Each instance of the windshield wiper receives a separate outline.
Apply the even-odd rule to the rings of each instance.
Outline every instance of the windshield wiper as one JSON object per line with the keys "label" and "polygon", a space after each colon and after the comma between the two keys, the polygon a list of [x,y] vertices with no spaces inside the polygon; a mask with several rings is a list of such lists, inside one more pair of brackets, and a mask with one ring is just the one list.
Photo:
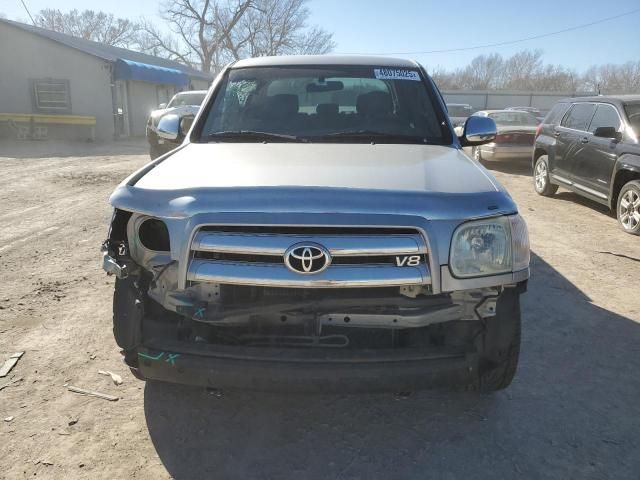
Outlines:
{"label": "windshield wiper", "polygon": [[425,139],[418,136],[407,135],[390,133],[386,132],[381,132],[373,130],[367,130],[363,129],[359,130],[332,133],[320,136],[320,138],[361,138],[384,139],[395,141],[410,141],[413,143],[427,143]]}
{"label": "windshield wiper", "polygon": [[216,132],[209,134],[206,138],[207,141],[215,141],[221,139],[234,139],[239,140],[246,139],[250,140],[267,141],[271,140],[279,141],[308,142],[306,138],[290,135],[267,132],[254,131],[250,130],[238,130],[236,131],[228,131]]}

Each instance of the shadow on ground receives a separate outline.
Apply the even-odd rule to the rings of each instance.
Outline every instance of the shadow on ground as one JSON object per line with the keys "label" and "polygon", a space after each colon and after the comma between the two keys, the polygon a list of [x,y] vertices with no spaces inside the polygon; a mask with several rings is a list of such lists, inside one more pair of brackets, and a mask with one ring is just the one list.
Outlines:
{"label": "shadow on ground", "polygon": [[566,201],[565,202],[578,204],[592,209],[596,211],[610,216],[615,217],[615,214],[606,206],[584,197],[571,191],[563,190],[559,190],[552,198],[556,200]]}
{"label": "shadow on ground", "polygon": [[426,390],[399,401],[391,395],[319,396],[229,393],[219,399],[202,390],[162,384],[147,384],[145,392],[145,415],[151,439],[169,474],[177,480],[205,478],[351,479],[474,478],[635,478],[640,470],[640,401],[640,383],[637,373],[640,366],[640,323],[593,305],[583,293],[535,254],[529,291],[523,298],[524,325],[521,363],[514,383],[508,390],[491,395]]}
{"label": "shadow on ground", "polygon": [[490,171],[498,171],[504,173],[516,175],[532,177],[532,169],[530,160],[514,159],[516,160],[490,161],[483,161],[483,165]]}
{"label": "shadow on ground", "polygon": [[53,158],[84,157],[111,155],[141,155],[148,154],[149,150],[148,144],[144,138],[133,138],[124,140],[104,142],[68,141],[45,140],[41,141],[33,140],[25,140],[21,141],[5,139],[0,140],[0,157],[24,159]]}
{"label": "shadow on ground", "polygon": [[[531,189],[534,190],[531,164],[527,161],[516,160],[518,161],[486,162],[482,164],[490,171],[497,171],[507,174],[531,177]],[[571,191],[565,190],[561,188],[552,198],[578,204],[608,215],[614,216],[608,207],[586,198]]]}

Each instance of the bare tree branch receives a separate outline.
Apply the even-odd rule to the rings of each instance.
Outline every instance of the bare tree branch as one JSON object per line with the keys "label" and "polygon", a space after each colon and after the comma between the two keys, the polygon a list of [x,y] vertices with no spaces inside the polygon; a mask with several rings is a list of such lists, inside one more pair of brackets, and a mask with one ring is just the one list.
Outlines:
{"label": "bare tree branch", "polygon": [[35,21],[38,26],[77,37],[125,48],[132,48],[137,44],[139,25],[127,19],[117,18],[112,14],[87,10],[80,12],[75,9],[65,13],[56,9],[43,9],[35,17]]}
{"label": "bare tree branch", "polygon": [[619,93],[640,93],[640,60],[618,65],[609,64],[591,67],[581,75],[570,69],[557,65],[544,65],[543,54],[541,50],[523,50],[505,59],[500,54],[481,55],[474,58],[468,66],[454,71],[447,71],[441,68],[435,68],[431,73],[437,85],[444,90],[457,90],[468,89],[485,90],[502,89],[547,91]]}

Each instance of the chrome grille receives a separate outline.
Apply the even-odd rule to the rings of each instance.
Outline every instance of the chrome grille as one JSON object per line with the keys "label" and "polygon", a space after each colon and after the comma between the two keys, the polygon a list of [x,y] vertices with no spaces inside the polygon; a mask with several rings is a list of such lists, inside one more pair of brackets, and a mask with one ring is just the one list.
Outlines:
{"label": "chrome grille", "polygon": [[[187,280],[191,282],[206,282],[223,284],[302,288],[341,287],[368,287],[422,285],[431,284],[427,245],[419,231],[408,229],[342,228],[306,227],[248,227],[243,232],[242,227],[223,227],[207,226],[198,230],[192,240],[189,266],[187,270]],[[293,245],[307,242],[322,245],[330,254],[333,260],[329,267],[316,274],[302,275],[290,270],[284,263],[285,252]],[[415,266],[396,266],[395,256],[409,256],[420,255],[421,263]]]}

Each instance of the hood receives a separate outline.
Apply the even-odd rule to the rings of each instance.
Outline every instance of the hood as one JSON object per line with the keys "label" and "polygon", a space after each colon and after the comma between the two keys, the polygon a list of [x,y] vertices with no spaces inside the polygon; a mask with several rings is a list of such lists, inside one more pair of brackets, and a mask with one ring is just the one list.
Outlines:
{"label": "hood", "polygon": [[437,193],[467,193],[497,192],[500,188],[496,181],[480,166],[458,149],[452,147],[415,145],[347,144],[235,143],[187,144],[152,168],[135,183],[135,188],[155,190],[174,190],[241,187],[315,187]]}

